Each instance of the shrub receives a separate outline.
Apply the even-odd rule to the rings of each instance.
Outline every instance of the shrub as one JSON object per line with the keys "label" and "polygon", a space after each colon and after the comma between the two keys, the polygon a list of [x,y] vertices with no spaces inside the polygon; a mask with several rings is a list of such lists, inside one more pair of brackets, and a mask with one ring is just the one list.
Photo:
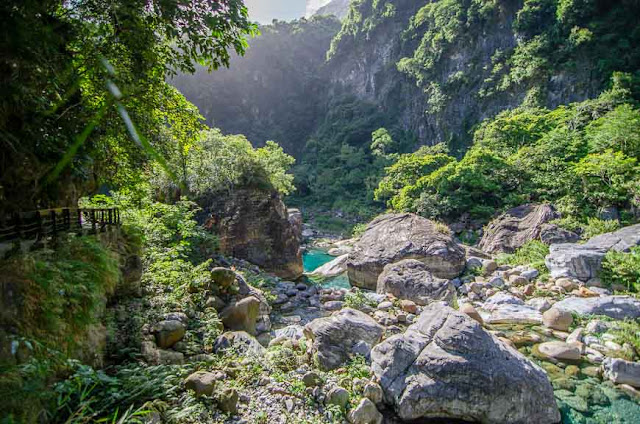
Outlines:
{"label": "shrub", "polygon": [[582,225],[582,238],[586,240],[590,239],[590,238],[600,234],[616,231],[620,226],[619,222],[615,220],[602,220],[598,218],[588,218],[586,225]]}
{"label": "shrub", "polygon": [[361,290],[356,288],[352,291],[345,294],[345,307],[348,307],[356,309],[360,309],[366,305],[371,306],[375,306],[375,303],[370,301]]}
{"label": "shrub", "polygon": [[497,261],[499,264],[520,265],[529,265],[536,269],[542,274],[549,273],[544,261],[549,252],[549,247],[545,244],[537,240],[533,240],[526,243],[512,254],[505,254],[499,255]]}
{"label": "shrub", "polygon": [[367,227],[367,223],[359,223],[355,225],[354,226],[352,230],[352,237],[354,238],[358,238],[363,235]]}
{"label": "shrub", "polygon": [[[616,338],[616,342],[620,344],[628,343],[633,347],[636,356],[640,356],[640,320],[636,320],[628,319],[628,320],[616,322],[615,327],[611,332]],[[633,361],[633,358],[629,359]]]}
{"label": "shrub", "polygon": [[636,292],[640,291],[640,247],[634,247],[628,253],[611,250],[606,254],[602,264],[602,268],[600,274],[600,278],[605,285],[610,286],[613,284],[624,284],[628,289]]}

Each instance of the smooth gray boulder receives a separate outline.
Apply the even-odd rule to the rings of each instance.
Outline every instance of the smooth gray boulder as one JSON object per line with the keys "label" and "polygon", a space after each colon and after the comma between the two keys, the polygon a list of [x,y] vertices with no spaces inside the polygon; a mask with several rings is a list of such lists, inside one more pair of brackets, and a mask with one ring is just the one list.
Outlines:
{"label": "smooth gray boulder", "polygon": [[344,254],[337,257],[331,261],[319,267],[310,273],[310,275],[315,276],[326,278],[337,276],[347,271],[348,254]]}
{"label": "smooth gray boulder", "polygon": [[631,247],[640,245],[640,224],[635,224],[637,225],[628,226],[614,232],[602,234],[591,238],[588,242],[585,243],[585,246],[590,246],[608,249],[612,249],[621,252],[628,252]]}
{"label": "smooth gray boulder", "polygon": [[592,238],[584,244],[566,243],[551,245],[549,254],[545,259],[545,263],[552,277],[557,278],[565,277],[576,278],[583,281],[587,281],[593,278],[597,278],[601,268],[602,261],[607,252],[611,249],[622,252],[628,252],[631,247],[640,245],[640,224],[623,228],[614,232],[602,234]]}
{"label": "smooth gray boulder", "polygon": [[616,384],[627,384],[640,389],[640,363],[627,361],[622,359],[608,357],[602,362],[603,374],[604,376]]}
{"label": "smooth gray boulder", "polygon": [[368,315],[360,311],[349,308],[345,308],[329,317],[315,319],[306,325],[304,329],[305,336],[312,341],[312,351],[317,365],[324,370],[332,370],[338,368],[356,354],[368,356],[372,347],[380,341],[384,328]]}
{"label": "smooth gray boulder", "polygon": [[545,204],[526,204],[510,209],[489,223],[485,228],[483,236],[478,246],[482,251],[490,253],[512,253],[527,242],[533,240],[539,239],[543,225],[552,220],[559,218],[560,216],[551,205]]}
{"label": "smooth gray boulder", "polygon": [[455,295],[455,286],[448,280],[435,278],[424,263],[414,259],[406,259],[395,263],[386,265],[377,280],[377,293],[382,294],[390,293],[400,299],[410,300],[419,305],[426,305],[434,301],[439,300],[451,302]]}
{"label": "smooth gray boulder", "polygon": [[376,291],[378,277],[386,265],[405,259],[416,259],[424,263],[429,271],[436,277],[450,279],[454,278],[462,272],[465,266],[465,249],[456,242],[448,229],[429,220],[413,214],[404,213],[381,215],[370,222],[349,256],[347,266],[349,279],[352,285]]}
{"label": "smooth gray boulder", "polygon": [[615,319],[636,318],[640,318],[640,300],[630,296],[620,295],[612,295],[610,296],[605,296],[584,298],[580,297],[568,297],[554,304],[553,307],[557,309],[564,310],[575,313],[582,316],[589,315],[604,315]]}
{"label": "smooth gray boulder", "polygon": [[401,420],[413,420],[435,418],[464,420],[485,423],[557,423],[560,419],[552,388],[545,372],[514,349],[484,330],[478,322],[442,303],[434,303],[426,307],[416,323],[410,326],[405,333],[392,336],[375,347],[372,352],[372,368],[384,391],[387,402],[391,403]]}
{"label": "smooth gray boulder", "polygon": [[545,263],[553,278],[564,278],[562,277],[575,278],[584,281],[597,277],[598,273],[601,268],[601,264],[607,251],[606,249],[589,246],[570,243],[550,245],[550,252],[545,259]]}

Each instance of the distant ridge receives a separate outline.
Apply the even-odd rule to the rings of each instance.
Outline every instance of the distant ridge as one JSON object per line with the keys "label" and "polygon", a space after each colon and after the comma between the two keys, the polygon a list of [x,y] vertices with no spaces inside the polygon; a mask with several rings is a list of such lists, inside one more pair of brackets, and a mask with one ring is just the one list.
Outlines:
{"label": "distant ridge", "polygon": [[319,8],[314,14],[315,16],[322,15],[333,15],[342,20],[348,14],[350,0],[332,0],[327,4]]}

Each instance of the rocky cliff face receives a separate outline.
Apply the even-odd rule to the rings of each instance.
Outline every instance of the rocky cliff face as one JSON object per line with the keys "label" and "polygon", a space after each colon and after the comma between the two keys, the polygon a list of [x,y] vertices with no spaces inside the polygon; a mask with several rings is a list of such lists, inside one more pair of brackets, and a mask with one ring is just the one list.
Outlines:
{"label": "rocky cliff face", "polygon": [[333,15],[340,19],[342,19],[348,14],[350,0],[332,0],[321,7],[314,12],[314,15],[318,16],[327,15]]}
{"label": "rocky cliff face", "polygon": [[618,24],[627,25],[620,20],[620,6],[606,5],[593,2],[581,9],[573,5],[566,7],[554,1],[546,2],[544,8],[529,1],[507,1],[481,2],[469,0],[441,1],[390,0],[385,2],[355,0],[339,34],[333,41],[330,53],[331,80],[334,89],[349,90],[362,99],[373,101],[405,128],[417,134],[422,144],[434,144],[438,142],[469,144],[469,130],[477,123],[501,111],[523,105],[551,107],[592,97],[598,94],[608,80],[611,70],[635,69],[632,61],[618,60],[614,69],[603,70],[603,63],[611,64],[604,56],[613,55],[608,38],[597,33],[604,30],[599,24],[617,16]]}
{"label": "rocky cliff face", "polygon": [[294,279],[302,275],[303,269],[300,247],[301,229],[299,213],[289,214],[279,194],[274,191],[267,191],[255,188],[234,189],[230,194],[212,194],[197,201],[204,210],[200,218],[205,226],[219,236],[220,250],[225,255],[247,260],[283,278]]}

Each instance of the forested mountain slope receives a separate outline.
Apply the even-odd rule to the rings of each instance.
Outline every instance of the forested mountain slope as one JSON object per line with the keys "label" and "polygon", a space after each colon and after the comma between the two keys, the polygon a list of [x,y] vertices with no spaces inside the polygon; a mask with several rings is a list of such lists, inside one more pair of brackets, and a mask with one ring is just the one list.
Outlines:
{"label": "forested mountain slope", "polygon": [[210,74],[205,68],[199,68],[194,75],[179,75],[171,81],[188,99],[198,107],[209,125],[218,127],[229,133],[244,133],[254,144],[261,145],[268,140],[276,140],[290,153],[299,154],[304,146],[304,141],[315,128],[324,110],[322,101],[328,82],[323,71],[326,53],[332,38],[341,27],[336,18],[324,17],[314,17],[308,20],[303,19],[289,23],[276,21],[271,25],[261,27],[261,36],[249,40],[250,47],[244,57],[235,56],[231,60],[231,67]]}
{"label": "forested mountain slope", "polygon": [[628,47],[637,44],[640,34],[636,18],[640,12],[638,3],[629,1],[569,0],[495,0],[389,1],[357,0],[352,2],[350,12],[332,46],[330,53],[333,83],[347,86],[362,99],[373,100],[405,127],[415,132],[422,143],[451,142],[457,145],[469,145],[469,129],[481,120],[493,116],[500,111],[522,105],[552,107],[597,96],[608,81],[612,71],[637,72],[640,59],[638,52]]}
{"label": "forested mountain slope", "polygon": [[[640,5],[633,1],[567,0],[436,0],[353,0],[339,32],[336,21],[321,17],[284,24],[280,22],[262,28],[263,34],[252,41],[247,57],[232,62],[231,69],[210,75],[199,72],[195,78],[178,77],[174,82],[189,99],[197,104],[210,123],[228,132],[245,134],[257,146],[272,138],[296,158],[296,195],[307,204],[366,215],[384,207],[373,195],[385,167],[396,160],[388,154],[409,153],[424,145],[447,144],[450,154],[460,159],[471,145],[477,125],[503,111],[521,107],[526,109],[551,108],[598,97],[610,85],[613,72],[628,73],[629,101],[636,98],[640,53],[631,47],[640,42],[640,30],[636,22]],[[372,154],[372,133],[383,126],[391,142],[385,155]]]}

